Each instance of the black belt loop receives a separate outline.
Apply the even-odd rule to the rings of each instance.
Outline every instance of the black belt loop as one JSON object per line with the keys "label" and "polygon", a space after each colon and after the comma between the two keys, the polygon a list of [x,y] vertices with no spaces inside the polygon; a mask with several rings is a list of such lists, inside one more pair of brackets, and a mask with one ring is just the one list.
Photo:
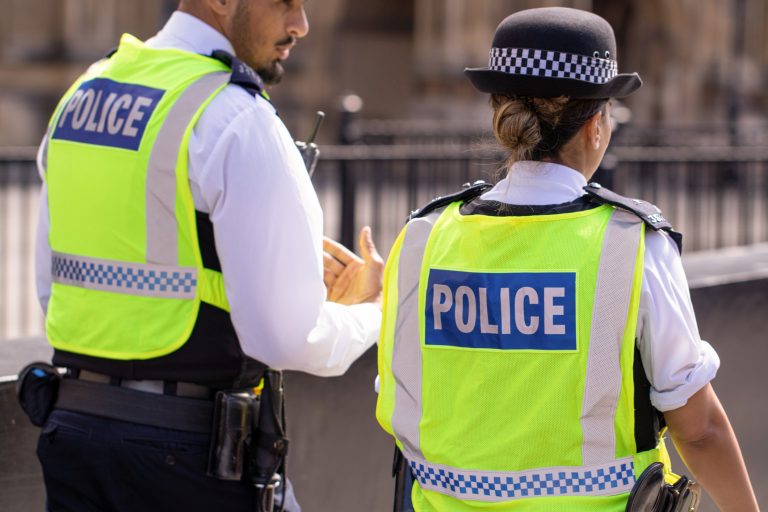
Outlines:
{"label": "black belt loop", "polygon": [[120,386],[122,381],[122,378],[113,376],[110,376],[109,380],[109,384],[112,386]]}
{"label": "black belt loop", "polygon": [[176,381],[163,381],[163,394],[173,396],[177,396],[178,384]]}

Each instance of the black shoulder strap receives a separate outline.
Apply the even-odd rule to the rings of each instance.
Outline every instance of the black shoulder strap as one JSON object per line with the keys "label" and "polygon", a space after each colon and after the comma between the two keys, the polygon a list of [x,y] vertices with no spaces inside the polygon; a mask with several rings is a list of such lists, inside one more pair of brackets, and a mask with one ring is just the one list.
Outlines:
{"label": "black shoulder strap", "polygon": [[220,61],[231,68],[232,72],[230,83],[241,86],[254,96],[259,95],[264,96],[264,83],[260,76],[249,66],[233,55],[224,50],[216,50],[212,52],[211,57]]}
{"label": "black shoulder strap", "polygon": [[666,231],[675,242],[678,248],[679,252],[682,252],[682,235],[674,230],[671,224],[663,215],[660,209],[656,206],[648,202],[639,199],[629,198],[618,194],[602,186],[599,183],[593,182],[582,188],[592,200],[600,204],[607,204],[625,210],[634,214],[644,221],[646,225],[656,231]]}
{"label": "black shoulder strap", "polygon": [[468,201],[479,196],[484,192],[493,186],[482,180],[478,180],[471,184],[469,183],[464,184],[462,190],[445,196],[440,196],[434,199],[425,206],[420,209],[414,211],[408,216],[408,221],[425,216],[430,213],[438,209],[457,201]]}

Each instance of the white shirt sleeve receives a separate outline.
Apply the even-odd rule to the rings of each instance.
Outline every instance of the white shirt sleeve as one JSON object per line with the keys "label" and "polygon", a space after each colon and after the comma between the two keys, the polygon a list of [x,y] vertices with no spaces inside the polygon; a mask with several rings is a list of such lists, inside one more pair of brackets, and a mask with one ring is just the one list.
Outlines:
{"label": "white shirt sleeve", "polygon": [[644,272],[637,329],[638,337],[637,345],[640,352],[646,374],[651,385],[651,403],[661,412],[679,408],[686,404],[689,398],[714,378],[720,363],[718,356],[710,344],[700,338],[687,283],[681,260],[673,241],[666,233],[648,230],[645,241]]}
{"label": "white shirt sleeve", "polygon": [[45,316],[51,293],[52,277],[52,257],[49,242],[49,223],[47,189],[45,182],[45,153],[47,149],[47,133],[37,153],[37,168],[43,183],[41,189],[35,245],[35,272],[37,295]]}
{"label": "white shirt sleeve", "polygon": [[381,316],[379,308],[371,304],[347,306],[326,302],[322,263],[322,211],[300,155],[286,128],[264,100],[243,102],[244,91],[230,87],[213,100],[200,119],[190,142],[190,180],[197,209],[209,212],[234,326],[244,353],[274,368],[297,370],[323,376],[339,375],[377,339]]}

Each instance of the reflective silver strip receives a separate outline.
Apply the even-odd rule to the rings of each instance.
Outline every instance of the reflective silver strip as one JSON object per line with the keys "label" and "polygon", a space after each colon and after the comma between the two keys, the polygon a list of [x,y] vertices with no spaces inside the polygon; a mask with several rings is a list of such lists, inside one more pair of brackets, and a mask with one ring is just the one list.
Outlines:
{"label": "reflective silver strip", "polygon": [[622,378],[620,360],[621,346],[629,311],[638,249],[642,232],[642,222],[637,216],[621,210],[614,210],[609,221],[605,232],[598,270],[594,300],[581,420],[583,436],[582,455],[582,464],[586,466],[607,463],[615,459],[615,433],[614,418],[619,398]]}
{"label": "reflective silver strip", "polygon": [[202,104],[220,87],[229,82],[230,72],[216,72],[205,75],[190,85],[172,106],[157,136],[149,159],[146,182],[146,261],[151,264],[166,265],[175,265],[178,261],[177,223],[175,210],[176,198],[176,168],[182,142],[187,128]]}
{"label": "reflective silver strip", "polygon": [[50,125],[47,130],[43,139],[42,146],[39,151],[38,158],[38,162],[41,178],[44,182],[47,179],[48,161],[49,144],[51,129]]}
{"label": "reflective silver strip", "polygon": [[193,299],[196,293],[197,271],[196,267],[178,267],[142,264],[77,256],[56,252],[52,252],[52,268],[53,282],[95,290],[149,297],[181,299]]}
{"label": "reflective silver strip", "polygon": [[398,267],[398,301],[392,360],[392,369],[395,382],[395,401],[392,419],[392,426],[403,446],[406,455],[421,458],[419,426],[422,415],[422,356],[420,340],[419,321],[421,312],[418,306],[420,277],[425,248],[432,229],[443,210],[439,210],[424,217],[413,220],[408,224],[402,245]]}
{"label": "reflective silver strip", "polygon": [[409,464],[415,479],[422,488],[448,495],[463,500],[494,502],[509,501],[523,498],[565,496],[609,496],[629,492],[635,482],[633,457],[627,457],[604,464],[576,467],[562,466],[514,472],[502,472],[471,470],[464,470],[436,464],[432,464],[420,459],[409,459]]}

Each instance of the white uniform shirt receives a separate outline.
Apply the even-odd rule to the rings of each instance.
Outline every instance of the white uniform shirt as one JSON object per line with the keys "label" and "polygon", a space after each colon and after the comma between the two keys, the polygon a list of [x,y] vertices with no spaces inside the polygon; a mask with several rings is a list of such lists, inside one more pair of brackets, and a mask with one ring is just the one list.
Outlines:
{"label": "white uniform shirt", "polygon": [[[194,129],[189,146],[189,178],[196,209],[208,214],[214,228],[216,248],[221,264],[232,320],[244,353],[274,368],[298,370],[322,376],[340,375],[377,340],[381,318],[379,307],[372,304],[346,306],[326,301],[322,261],[322,211],[303,162],[291,136],[270,103],[259,96],[255,99],[239,86],[229,85],[207,107]],[[161,31],[146,43],[151,47],[179,49],[206,55],[218,48],[234,54],[232,46],[222,34],[192,15],[175,12]],[[36,261],[38,295],[45,310],[50,295],[51,273],[47,195],[43,186],[38,231]],[[41,155],[38,164],[42,172]]]}
{"label": "white uniform shirt", "polygon": [[[667,234],[648,229],[646,233],[645,242],[644,269],[637,327],[637,343],[645,371],[651,385],[651,401],[658,410],[665,411],[676,409],[686,404],[689,398],[715,377],[720,361],[714,349],[700,338],[691,302],[687,281],[676,246]],[[482,199],[520,205],[552,205],[573,201],[584,194],[582,188],[588,183],[582,174],[570,168],[555,164],[542,162],[516,162],[512,167],[506,177],[481,196]]]}

